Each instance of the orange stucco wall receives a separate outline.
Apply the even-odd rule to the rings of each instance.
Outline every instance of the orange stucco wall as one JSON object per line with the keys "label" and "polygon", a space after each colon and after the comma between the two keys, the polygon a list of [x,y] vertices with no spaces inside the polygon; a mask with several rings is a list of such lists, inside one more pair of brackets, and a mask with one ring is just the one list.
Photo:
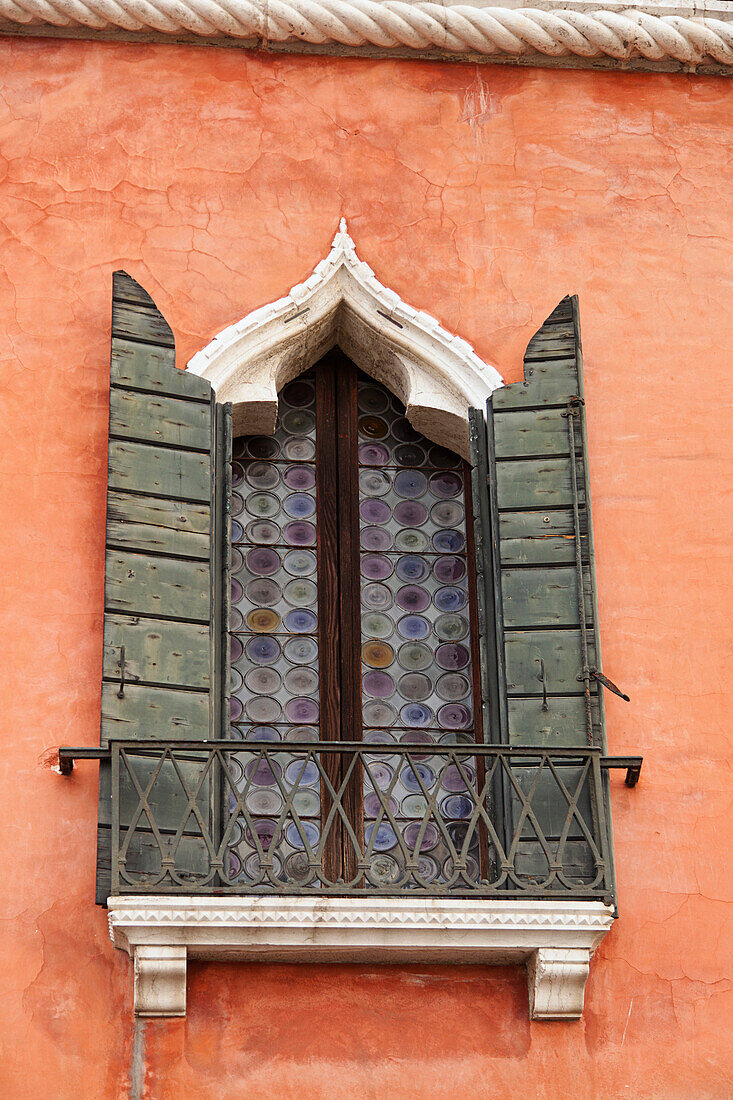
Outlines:
{"label": "orange stucco wall", "polygon": [[[11,1100],[132,1097],[405,1100],[421,1097],[723,1098],[731,1096],[731,881],[731,443],[733,83],[721,78],[531,70],[451,64],[263,56],[226,49],[3,39],[0,43],[0,329],[2,432],[1,633],[3,947],[0,1093]],[[633,701],[607,700],[610,750],[645,754],[641,785],[629,792],[618,774],[612,780],[621,916],[593,963],[582,1022],[529,1024],[523,969],[190,965],[188,1019],[133,1025],[130,963],[107,939],[105,911],[93,907],[96,766],[80,765],[69,780],[51,770],[55,745],[95,743],[98,734],[111,270],[123,266],[152,293],[175,331],[181,364],[226,325],[284,293],[322,258],[343,213],[360,250],[383,282],[465,338],[512,382],[529,337],[566,291],[581,295],[604,665]]]}

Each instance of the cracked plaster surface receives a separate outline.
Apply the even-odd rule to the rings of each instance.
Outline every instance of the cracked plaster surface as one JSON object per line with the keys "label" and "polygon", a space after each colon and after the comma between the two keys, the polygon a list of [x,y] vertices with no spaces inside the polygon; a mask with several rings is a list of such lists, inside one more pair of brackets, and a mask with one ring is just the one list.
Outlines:
{"label": "cracked plaster surface", "polygon": [[[181,1097],[330,1096],[335,1073],[346,1098],[452,1096],[457,1091],[525,1095],[531,1079],[543,1097],[723,1098],[731,1094],[730,876],[723,867],[731,839],[730,367],[732,348],[731,82],[713,78],[645,77],[400,62],[281,58],[181,47],[3,40],[0,98],[0,381],[3,409],[1,627],[6,670],[1,683],[7,801],[0,838],[7,874],[3,924],[6,976],[0,1090],[11,1097]],[[604,667],[633,700],[607,702],[610,750],[645,754],[641,784],[633,792],[611,780],[621,916],[591,967],[583,1022],[529,1025],[520,971],[191,965],[189,1020],[150,1025],[134,1045],[129,966],[107,943],[104,914],[92,908],[97,769],[87,764],[63,780],[46,765],[52,745],[94,743],[98,732],[111,271],[123,266],[150,291],[173,327],[182,364],[224,327],[303,280],[324,253],[343,214],[361,253],[383,283],[465,339],[509,381],[519,378],[525,343],[565,292],[580,294]]]}

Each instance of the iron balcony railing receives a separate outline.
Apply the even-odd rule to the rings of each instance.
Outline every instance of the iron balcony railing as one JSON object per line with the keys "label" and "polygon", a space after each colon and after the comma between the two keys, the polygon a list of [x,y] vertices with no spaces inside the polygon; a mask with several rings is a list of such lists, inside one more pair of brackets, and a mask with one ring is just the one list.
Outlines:
{"label": "iron balcony railing", "polygon": [[613,902],[612,870],[600,750],[593,748],[566,749],[458,744],[243,742],[240,740],[201,742],[163,741],[112,742],[110,749],[112,784],[112,894],[179,894],[398,895],[601,899]]}

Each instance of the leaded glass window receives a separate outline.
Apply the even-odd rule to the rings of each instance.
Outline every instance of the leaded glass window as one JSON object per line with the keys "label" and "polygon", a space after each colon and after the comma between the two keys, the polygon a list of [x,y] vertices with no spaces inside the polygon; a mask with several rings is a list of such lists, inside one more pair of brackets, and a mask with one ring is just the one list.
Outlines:
{"label": "leaded glass window", "polygon": [[[272,743],[272,752],[232,754],[230,775],[250,814],[250,825],[238,819],[231,830],[228,874],[241,882],[316,884],[315,851],[326,882],[360,882],[359,855],[368,852],[370,884],[406,883],[406,852],[413,851],[419,863],[418,885],[453,882],[452,854],[461,849],[474,804],[467,792],[476,782],[476,757],[463,758],[463,771],[440,760],[437,746],[481,741],[471,529],[466,522],[467,468],[460,458],[414,431],[398,398],[336,352],[282,389],[275,435],[235,439],[232,464],[231,655],[231,738]],[[357,767],[345,756],[324,752],[309,759],[287,751],[287,742],[366,742],[376,747]],[[478,829],[460,868],[463,885],[481,875]],[[417,746],[409,761],[383,747],[398,743]],[[444,821],[441,829],[425,817],[429,799]],[[335,815],[329,783],[345,792]],[[273,866],[261,868],[263,851]]]}

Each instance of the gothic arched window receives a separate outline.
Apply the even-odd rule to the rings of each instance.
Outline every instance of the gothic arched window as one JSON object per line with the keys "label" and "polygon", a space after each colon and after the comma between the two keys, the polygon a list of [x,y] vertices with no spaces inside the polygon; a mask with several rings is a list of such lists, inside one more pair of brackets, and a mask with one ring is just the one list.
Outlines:
{"label": "gothic arched window", "polygon": [[[235,823],[230,848],[229,877],[262,880],[261,852],[269,852],[271,876],[306,882],[316,874],[304,851],[321,849],[325,880],[358,881],[365,860],[377,884],[411,878],[405,869],[432,798],[446,825],[446,834],[429,818],[419,844],[418,884],[456,880],[451,861],[474,808],[464,781],[475,779],[476,758],[466,759],[464,776],[431,755],[428,747],[481,741],[476,642],[475,584],[471,524],[466,524],[467,465],[457,456],[417,434],[405,416],[405,408],[387,388],[362,373],[336,351],[281,390],[275,435],[234,439],[232,468],[231,633],[231,737],[260,742],[283,742],[282,752],[233,754],[230,767],[250,815],[250,824]],[[346,752],[289,756],[287,742],[333,742],[416,745],[416,754],[400,755],[381,748],[354,762]],[[479,874],[479,834],[477,829],[465,872],[474,881]],[[286,799],[293,799],[285,829],[278,826]],[[324,781],[328,774],[340,803],[329,819],[334,800]]]}

